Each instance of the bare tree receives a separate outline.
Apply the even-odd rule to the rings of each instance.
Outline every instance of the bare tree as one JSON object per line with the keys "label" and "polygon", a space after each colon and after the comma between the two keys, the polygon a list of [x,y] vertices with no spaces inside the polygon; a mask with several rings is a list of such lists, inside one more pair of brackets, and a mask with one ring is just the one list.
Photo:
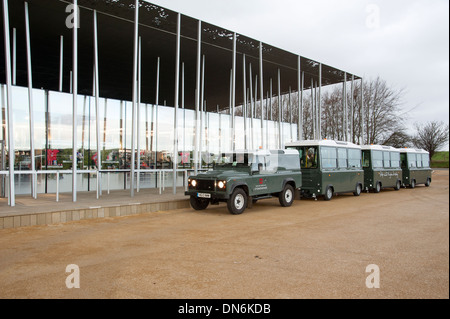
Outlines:
{"label": "bare tree", "polygon": [[[364,86],[364,105],[361,107],[361,85],[356,82],[353,95],[352,97],[351,91],[347,94],[348,116],[347,123],[353,123],[352,128],[348,127],[349,133],[349,140],[355,143],[359,142],[362,134],[361,127],[361,114],[363,114],[364,124],[364,144],[383,144],[393,138],[399,138],[403,136],[405,139],[404,143],[399,141],[395,144],[402,144],[407,144],[409,138],[405,132],[404,122],[405,116],[399,116],[401,108],[404,89],[397,90],[388,86],[386,82],[379,77],[374,80],[368,81],[366,79]],[[322,97],[322,134],[324,138],[341,140],[345,138],[345,133],[343,99],[343,93],[342,86],[337,85],[331,92],[326,92]],[[353,112],[349,109],[352,103],[354,107]]]}
{"label": "bare tree", "polygon": [[409,135],[407,134],[405,129],[400,128],[393,133],[381,144],[387,146],[391,146],[397,148],[412,147],[413,145],[413,138]]}
{"label": "bare tree", "polygon": [[413,139],[413,142],[416,147],[426,150],[430,153],[430,158],[432,158],[435,154],[438,151],[448,143],[449,139],[449,125],[446,125],[442,122],[433,121],[425,124],[416,123],[416,134]]}

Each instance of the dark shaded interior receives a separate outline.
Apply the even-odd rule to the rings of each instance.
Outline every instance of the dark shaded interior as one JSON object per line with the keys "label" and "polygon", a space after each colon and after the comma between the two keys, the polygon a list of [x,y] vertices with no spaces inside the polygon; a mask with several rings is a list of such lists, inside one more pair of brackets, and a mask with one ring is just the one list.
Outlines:
{"label": "dark shaded interior", "polygon": [[[78,35],[78,89],[80,94],[92,95],[93,85],[94,38],[93,33],[93,10],[97,10],[98,16],[99,75],[100,97],[132,101],[134,13],[134,0],[79,0],[80,12],[80,27]],[[72,68],[72,30],[67,28],[65,23],[71,12],[66,12],[66,7],[72,1],[54,0],[29,0],[33,81],[33,87],[57,91],[59,87],[60,37],[64,36],[63,92],[70,92],[70,72]],[[142,103],[156,103],[156,74],[158,58],[161,58],[159,104],[173,105],[175,88],[176,38],[177,13],[141,0],[139,19],[140,24],[139,33],[142,43]],[[228,109],[230,102],[230,76],[233,58],[233,32],[202,21],[202,56],[205,56],[205,85],[204,96],[208,110]],[[296,93],[298,86],[298,55],[271,46],[263,43],[263,54],[264,96],[269,92],[270,79],[273,79],[273,95],[278,94],[278,68],[281,73],[281,93],[288,93],[290,88]],[[195,107],[198,20],[182,15],[181,30],[181,61],[184,65],[185,107],[191,109]],[[260,84],[254,82],[257,74],[259,78],[259,41],[237,34],[236,81],[236,106],[243,103],[243,54],[246,55],[246,83],[249,88],[250,74],[248,66],[252,65],[253,89]],[[9,0],[9,15],[11,42],[14,27],[17,31],[17,86],[27,86],[26,44],[25,37],[24,0]],[[319,82],[319,62],[301,57],[301,68],[305,75],[304,90],[311,87],[311,78],[315,84]],[[344,72],[323,64],[322,73],[322,86],[344,82]],[[6,83],[3,14],[2,7],[0,42],[0,83]],[[348,81],[353,76],[348,74]]]}

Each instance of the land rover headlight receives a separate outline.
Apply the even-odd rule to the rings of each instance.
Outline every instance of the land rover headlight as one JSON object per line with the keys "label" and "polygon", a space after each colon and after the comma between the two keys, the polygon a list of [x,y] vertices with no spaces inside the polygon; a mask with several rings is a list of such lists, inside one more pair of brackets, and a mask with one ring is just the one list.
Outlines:
{"label": "land rover headlight", "polygon": [[218,181],[217,185],[219,189],[225,189],[226,187],[226,181]]}
{"label": "land rover headlight", "polygon": [[197,187],[197,181],[195,180],[189,180],[189,184],[193,187],[195,187],[193,188]]}

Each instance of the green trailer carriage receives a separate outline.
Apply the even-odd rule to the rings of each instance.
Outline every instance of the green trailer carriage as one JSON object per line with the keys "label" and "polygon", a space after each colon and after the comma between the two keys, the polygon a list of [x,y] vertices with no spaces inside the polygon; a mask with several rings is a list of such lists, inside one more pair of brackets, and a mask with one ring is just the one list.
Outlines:
{"label": "green trailer carriage", "polygon": [[363,158],[364,180],[364,189],[368,191],[373,191],[376,193],[380,193],[383,188],[393,188],[397,191],[401,189],[403,181],[403,172],[401,167],[400,154],[400,150],[389,146],[371,145],[369,146],[362,146]]}
{"label": "green trailer carriage", "polygon": [[356,196],[360,196],[364,185],[364,172],[362,168],[362,156],[361,147],[352,143],[327,140],[321,141],[301,141],[287,144],[285,148],[298,150],[299,152],[303,178],[302,194],[304,197],[317,199],[318,196],[324,196],[325,200],[331,200],[335,194],[346,193],[352,193]]}
{"label": "green trailer carriage", "polygon": [[430,167],[430,154],[424,150],[414,149],[410,149],[406,148],[401,150],[401,165],[403,172],[403,186],[406,187],[415,188],[416,185],[423,184],[427,187],[431,186],[432,178],[432,170]]}

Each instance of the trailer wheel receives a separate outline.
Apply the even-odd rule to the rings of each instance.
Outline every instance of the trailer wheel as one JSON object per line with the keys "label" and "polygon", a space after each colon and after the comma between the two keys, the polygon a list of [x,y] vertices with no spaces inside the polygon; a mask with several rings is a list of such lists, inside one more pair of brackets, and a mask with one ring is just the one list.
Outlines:
{"label": "trailer wheel", "polygon": [[377,182],[375,186],[375,190],[374,188],[375,193],[380,193],[382,188],[382,186],[380,182]]}
{"label": "trailer wheel", "polygon": [[399,191],[401,189],[401,185],[402,185],[400,180],[398,180],[395,187],[394,188],[395,191]]}
{"label": "trailer wheel", "polygon": [[431,180],[432,179],[428,178],[426,184],[425,185],[426,187],[430,187],[431,185]]}
{"label": "trailer wheel", "polygon": [[326,189],[324,197],[325,201],[330,201],[332,199],[333,195],[333,190],[332,186],[328,186]]}
{"label": "trailer wheel", "polygon": [[416,183],[415,179],[412,179],[411,182],[410,187],[411,189],[415,189],[416,187]]}
{"label": "trailer wheel", "polygon": [[354,194],[353,192],[354,196],[358,197],[360,196],[362,192],[362,188],[361,184],[358,184],[356,187]]}

